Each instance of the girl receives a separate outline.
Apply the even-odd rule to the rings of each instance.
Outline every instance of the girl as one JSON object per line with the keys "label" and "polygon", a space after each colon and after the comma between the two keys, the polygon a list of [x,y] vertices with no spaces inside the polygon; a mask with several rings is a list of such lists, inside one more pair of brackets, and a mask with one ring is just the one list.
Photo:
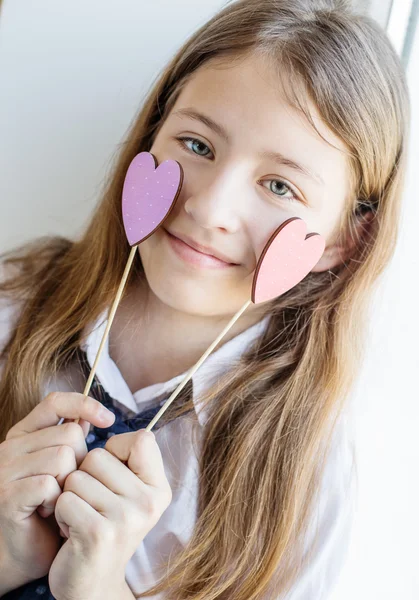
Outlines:
{"label": "girl", "polygon": [[[360,362],[369,294],[394,251],[405,170],[409,104],[402,67],[384,32],[368,17],[354,15],[344,0],[240,0],[228,5],[185,43],[156,82],[129,133],[103,195],[83,236],[77,240],[49,237],[3,255],[3,361],[1,385],[0,506],[1,593],[7,598],[54,597],[61,600],[147,597],[244,600],[286,597],[301,600],[324,599],[331,589],[343,559],[351,513],[352,476],[347,399]],[[180,161],[186,177],[174,211],[140,247],[88,400],[81,396],[130,250],[121,219],[121,191],[131,158],[146,149],[160,161],[170,158]],[[155,437],[142,431],[165,399],[249,296],[257,260],[273,230],[293,215],[304,219],[309,230],[326,238],[326,251],[310,274],[293,289],[273,301],[249,307],[155,427]],[[99,417],[99,403],[116,415]]]}

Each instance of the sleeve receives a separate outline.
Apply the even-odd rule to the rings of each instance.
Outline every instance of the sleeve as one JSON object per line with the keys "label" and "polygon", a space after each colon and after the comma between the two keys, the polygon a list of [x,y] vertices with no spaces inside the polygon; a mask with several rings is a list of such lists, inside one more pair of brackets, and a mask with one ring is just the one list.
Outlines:
{"label": "sleeve", "polygon": [[358,487],[356,474],[355,449],[353,430],[349,415],[345,414],[340,417],[332,438],[332,442],[320,485],[319,493],[305,541],[304,550],[304,563],[297,579],[285,600],[333,600],[333,591],[339,575],[346,560],[356,506]]}

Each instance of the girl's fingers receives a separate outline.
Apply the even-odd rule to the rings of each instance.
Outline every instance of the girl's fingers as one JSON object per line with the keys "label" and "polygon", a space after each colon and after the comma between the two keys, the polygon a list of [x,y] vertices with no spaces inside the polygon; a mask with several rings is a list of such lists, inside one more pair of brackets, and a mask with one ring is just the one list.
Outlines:
{"label": "girl's fingers", "polygon": [[87,420],[83,419],[80,419],[78,424],[79,424],[83,431],[84,437],[85,438],[86,438],[90,430],[90,424]]}
{"label": "girl's fingers", "polygon": [[11,482],[38,475],[50,475],[55,478],[60,486],[62,487],[67,476],[73,471],[77,469],[77,464],[74,451],[70,446],[57,446],[44,448],[28,455],[22,455],[17,457],[12,461],[2,466],[2,480]]}
{"label": "girl's fingers", "polygon": [[[87,452],[87,448],[84,436],[83,431],[79,424],[71,423],[64,425],[51,427],[33,432],[25,436],[9,439],[5,445],[2,455],[2,461],[14,458],[20,454],[29,454],[45,448],[65,445],[73,448],[76,457],[77,465],[81,463]],[[31,460],[30,455],[26,459]]]}
{"label": "girl's fingers", "polygon": [[[142,481],[114,455],[104,448],[96,448],[88,452],[78,471],[84,471],[93,477],[112,492],[118,495],[130,498],[138,496],[139,487],[142,491],[146,491],[146,484]],[[131,440],[133,433],[121,434],[117,437],[127,436],[131,436]]]}
{"label": "girl's fingers", "polygon": [[61,418],[74,419],[81,418],[99,427],[108,427],[113,423],[115,416],[112,412],[107,410],[100,402],[88,396],[74,392],[52,392],[45,397],[29,414],[10,429],[6,437],[8,439],[21,436],[50,426],[57,425]]}
{"label": "girl's fingers", "polygon": [[141,429],[136,432],[112,436],[105,445],[105,449],[121,461],[126,462],[130,470],[140,479],[146,484],[158,488],[167,486],[167,481],[164,469],[163,461],[159,447],[152,432],[148,432],[144,429]]}
{"label": "girl's fingers", "polygon": [[107,517],[111,518],[117,522],[121,512],[121,497],[116,495],[107,487],[87,472],[82,470],[78,470],[71,473],[67,478],[64,485],[63,492],[70,491],[75,494],[90,505],[94,509]]}
{"label": "girl's fingers", "polygon": [[74,539],[79,536],[88,539],[90,531],[99,531],[103,524],[105,518],[100,514],[91,506],[77,495],[70,491],[66,491],[61,494],[56,502],[55,511],[55,518],[60,528],[64,533],[66,537],[70,537],[69,529],[73,528],[75,531],[71,533],[71,538]]}
{"label": "girl's fingers", "polygon": [[61,489],[56,479],[50,475],[43,474],[25,478],[10,482],[2,496],[2,509],[5,515],[9,506],[13,514],[13,518],[16,518],[16,510],[21,514],[22,519],[29,517],[38,509],[39,515],[45,518],[54,513],[56,502],[61,493]]}
{"label": "girl's fingers", "polygon": [[[83,419],[80,419],[78,423],[78,424],[82,429],[84,437],[85,438],[86,438],[90,430],[90,423],[87,421]],[[73,420],[69,419],[64,419],[63,424],[71,422],[75,422]]]}

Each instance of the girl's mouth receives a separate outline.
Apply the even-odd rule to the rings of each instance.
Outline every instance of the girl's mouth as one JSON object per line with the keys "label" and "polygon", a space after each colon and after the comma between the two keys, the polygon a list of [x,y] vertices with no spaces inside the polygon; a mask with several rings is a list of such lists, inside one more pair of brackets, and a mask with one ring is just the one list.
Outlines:
{"label": "girl's mouth", "polygon": [[203,268],[222,269],[234,267],[239,265],[228,263],[211,255],[205,254],[196,250],[178,238],[169,233],[166,229],[162,228],[170,246],[177,256],[186,262]]}

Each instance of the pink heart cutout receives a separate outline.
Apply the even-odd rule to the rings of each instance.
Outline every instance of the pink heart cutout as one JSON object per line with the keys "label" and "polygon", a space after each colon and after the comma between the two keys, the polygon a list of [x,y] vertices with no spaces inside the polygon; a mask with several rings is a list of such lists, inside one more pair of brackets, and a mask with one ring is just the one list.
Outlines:
{"label": "pink heart cutout", "polygon": [[183,182],[183,170],[180,164],[175,160],[165,160],[157,168],[157,160],[152,153],[144,151],[136,155],[131,162],[127,171],[123,187],[122,200],[122,210],[124,227],[128,241],[131,246],[137,245],[153,234],[169,215],[175,204]]}
{"label": "pink heart cutout", "polygon": [[253,280],[251,300],[256,304],[270,300],[283,294],[296,285],[307,275],[320,259],[324,251],[325,241],[323,237],[316,233],[311,233],[306,236],[307,228],[304,220],[294,217],[284,222],[273,234],[266,245],[258,262]]}

